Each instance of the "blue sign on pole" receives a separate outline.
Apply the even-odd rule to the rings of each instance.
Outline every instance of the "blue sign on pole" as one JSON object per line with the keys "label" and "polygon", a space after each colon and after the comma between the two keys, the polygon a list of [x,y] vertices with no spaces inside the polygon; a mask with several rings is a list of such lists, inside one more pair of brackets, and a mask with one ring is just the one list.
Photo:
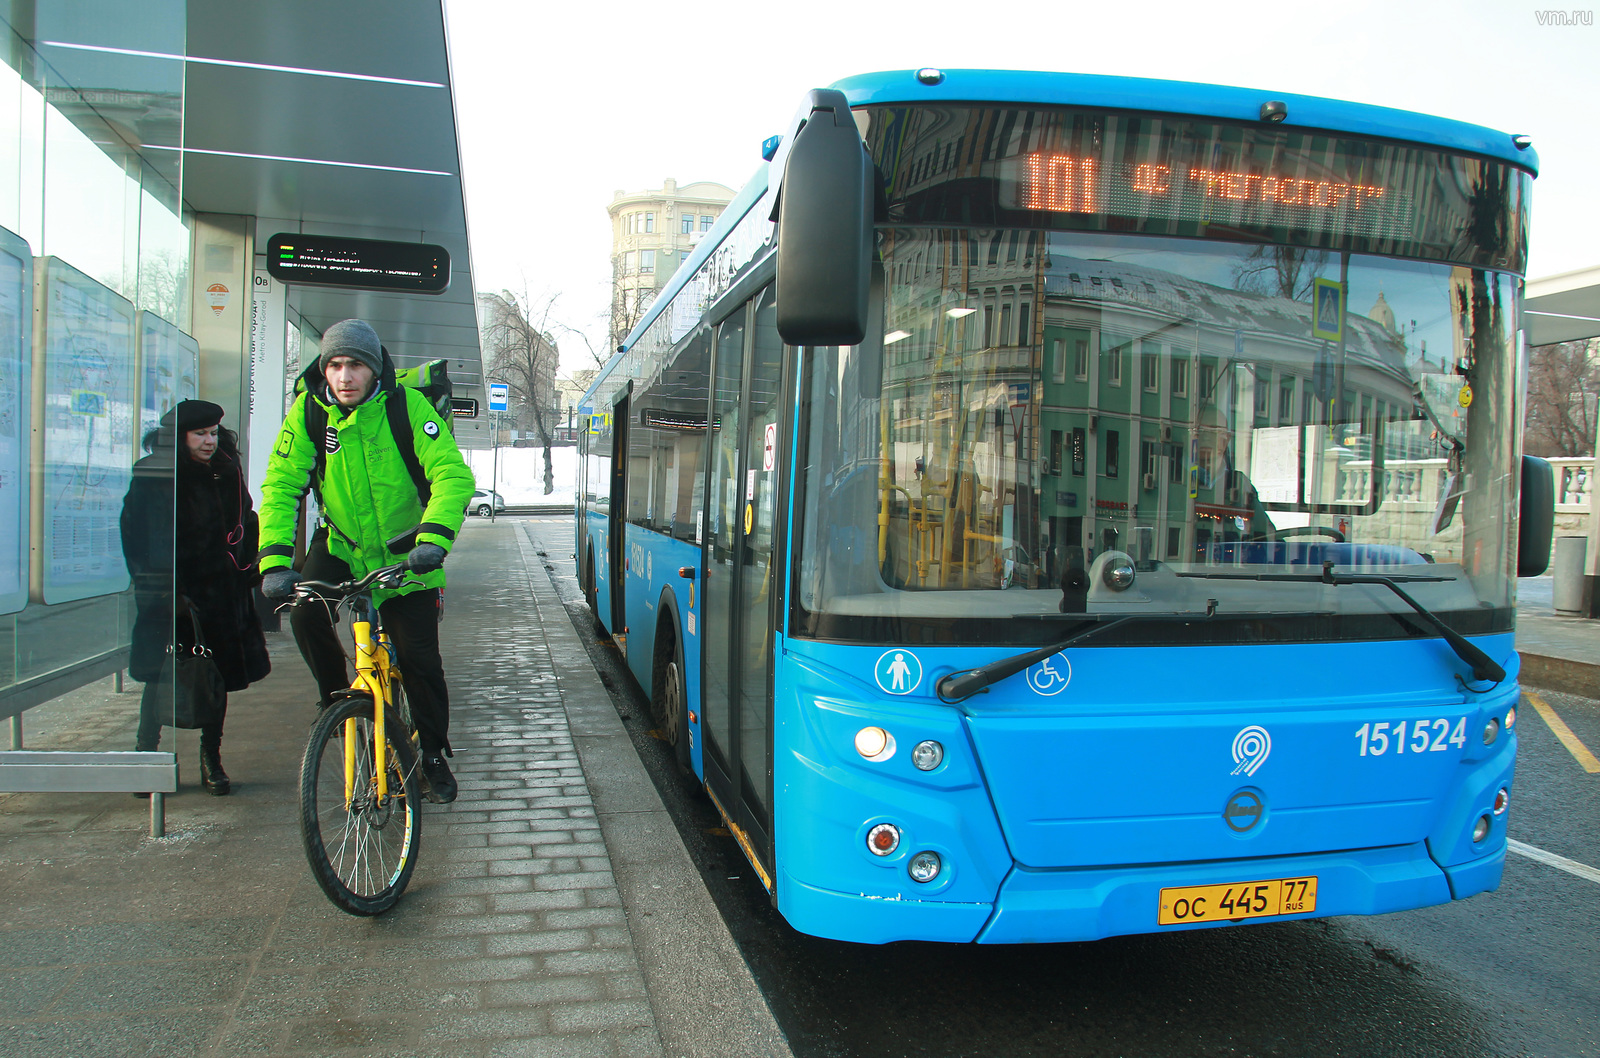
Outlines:
{"label": "blue sign on pole", "polygon": [[504,383],[490,383],[488,389],[489,411],[508,411],[508,385]]}

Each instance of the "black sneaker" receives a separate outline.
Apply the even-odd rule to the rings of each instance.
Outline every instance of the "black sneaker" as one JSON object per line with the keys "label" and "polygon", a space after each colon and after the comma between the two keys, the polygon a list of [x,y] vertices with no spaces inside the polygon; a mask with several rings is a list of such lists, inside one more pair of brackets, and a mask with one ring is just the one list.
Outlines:
{"label": "black sneaker", "polygon": [[424,754],[421,765],[423,791],[429,803],[444,804],[453,802],[457,795],[457,784],[450,769],[443,756],[438,753]]}

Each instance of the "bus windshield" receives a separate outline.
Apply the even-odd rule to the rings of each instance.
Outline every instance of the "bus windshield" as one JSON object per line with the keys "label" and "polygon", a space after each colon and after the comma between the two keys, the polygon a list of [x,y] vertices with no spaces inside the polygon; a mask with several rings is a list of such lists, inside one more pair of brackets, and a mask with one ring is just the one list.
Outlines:
{"label": "bus windshield", "polygon": [[1132,622],[1098,642],[1260,641],[1404,635],[1406,605],[1382,587],[1338,587],[1280,574],[1336,569],[1394,574],[1416,599],[1462,633],[1508,628],[1514,571],[1515,277],[1503,272],[1285,246],[1008,228],[894,226],[882,233],[882,325],[859,347],[808,350],[804,366],[804,500],[796,587],[800,632],[843,639],[1049,641],[1073,614],[1156,612],[1206,616],[1205,622]]}
{"label": "bus windshield", "polygon": [[1324,566],[1403,579],[1411,596],[1462,634],[1510,629],[1513,596],[1517,435],[1516,308],[1526,247],[1528,174],[1508,164],[1403,144],[1259,124],[1066,108],[933,105],[861,108],[854,116],[885,183],[875,324],[858,347],[807,350],[802,365],[801,503],[791,626],[801,635],[867,641],[1053,642],[1070,621],[1128,612],[1179,616],[1120,624],[1096,643],[1303,641],[1421,635],[1405,603],[1381,586],[1316,583]]}

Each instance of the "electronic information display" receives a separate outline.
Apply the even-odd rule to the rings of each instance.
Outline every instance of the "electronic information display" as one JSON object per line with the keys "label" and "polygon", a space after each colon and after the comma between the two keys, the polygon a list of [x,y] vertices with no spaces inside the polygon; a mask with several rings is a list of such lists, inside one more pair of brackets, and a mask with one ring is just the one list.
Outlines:
{"label": "electronic information display", "polygon": [[135,439],[138,417],[135,371],[134,308],[127,300],[59,259],[39,258],[36,296],[42,300],[42,330],[35,336],[36,372],[43,372],[43,450],[40,479],[43,524],[36,561],[40,599],[49,604],[118,593],[131,583],[120,546],[120,513],[138,451]]}
{"label": "electronic information display", "polygon": [[1236,226],[1274,226],[1391,238],[1409,233],[1413,223],[1409,191],[1386,183],[1333,178],[1325,172],[1297,175],[1247,171],[1242,169],[1151,163],[1104,165],[1095,157],[1045,151],[1030,153],[1011,166],[1007,208],[1152,217]]}
{"label": "electronic information display", "polygon": [[1522,271],[1526,259],[1529,173],[1509,163],[1394,141],[1269,124],[1242,124],[1154,113],[929,104],[863,108],[855,117],[885,184],[888,223],[943,224],[981,228],[1038,228],[1280,244]]}
{"label": "electronic information display", "polygon": [[448,251],[436,245],[301,234],[279,233],[270,239],[267,249],[268,274],[286,283],[433,294],[443,293],[450,283],[450,257]]}
{"label": "electronic information display", "polygon": [[0,227],[0,615],[24,609],[28,600],[28,564],[30,473],[33,260],[30,247],[22,238]]}

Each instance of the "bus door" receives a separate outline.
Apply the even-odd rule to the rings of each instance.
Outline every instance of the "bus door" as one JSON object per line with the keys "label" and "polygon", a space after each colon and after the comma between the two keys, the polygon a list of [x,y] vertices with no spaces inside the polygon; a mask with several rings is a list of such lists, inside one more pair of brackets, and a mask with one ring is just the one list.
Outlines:
{"label": "bus door", "polygon": [[627,523],[628,500],[627,479],[629,448],[631,382],[628,389],[613,407],[610,495],[607,518],[608,565],[610,609],[610,632],[626,657],[626,635],[627,629],[625,599],[627,553],[624,528]]}
{"label": "bus door", "polygon": [[705,770],[708,787],[738,831],[736,836],[771,879],[772,652],[776,628],[774,532],[781,464],[777,442],[782,433],[780,392],[782,353],[770,288],[751,306],[741,307],[718,328],[712,397],[708,501],[709,530],[704,563],[703,601],[705,620],[702,730],[705,734]]}

